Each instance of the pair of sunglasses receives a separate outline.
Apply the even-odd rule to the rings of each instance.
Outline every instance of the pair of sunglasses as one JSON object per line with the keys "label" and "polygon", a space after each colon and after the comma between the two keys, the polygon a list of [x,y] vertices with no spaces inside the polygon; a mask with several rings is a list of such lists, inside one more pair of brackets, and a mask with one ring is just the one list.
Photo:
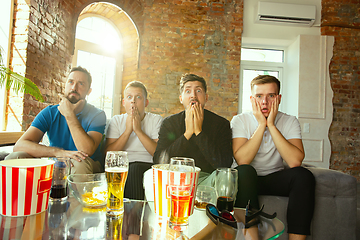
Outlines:
{"label": "pair of sunglasses", "polygon": [[224,210],[220,212],[219,211],[213,204],[207,204],[206,209],[206,213],[209,218],[217,225],[219,221],[232,227],[236,229],[237,229],[237,222],[233,215],[228,211],[226,210]]}
{"label": "pair of sunglasses", "polygon": [[245,228],[249,228],[260,223],[259,215],[268,219],[272,219],[276,217],[277,216],[276,212],[271,215],[264,212],[263,213],[264,206],[263,204],[259,210],[253,208],[250,204],[250,200],[249,200],[245,210]]}

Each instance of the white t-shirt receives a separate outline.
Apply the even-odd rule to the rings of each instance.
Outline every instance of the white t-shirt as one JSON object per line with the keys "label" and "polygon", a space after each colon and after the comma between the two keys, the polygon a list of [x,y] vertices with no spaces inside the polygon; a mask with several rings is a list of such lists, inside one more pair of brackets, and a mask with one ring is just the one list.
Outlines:
{"label": "white t-shirt", "polygon": [[[284,169],[283,160],[276,148],[269,131],[267,126],[259,149],[254,159],[251,164],[257,171],[258,175],[263,176]],[[255,117],[252,112],[247,112],[234,116],[231,121],[231,125],[233,138],[245,138],[250,139],[250,138],[258,127],[258,123]],[[286,139],[301,139],[301,132],[300,125],[298,120],[295,116],[291,116],[281,112],[278,112],[275,121],[275,125],[284,137]]]}
{"label": "white t-shirt", "polygon": [[[136,132],[132,132],[123,150],[124,151],[128,152],[129,162],[139,161],[144,162],[148,162],[153,163],[152,156],[147,151],[135,133]],[[144,133],[152,139],[158,139],[158,135],[161,123],[162,123],[162,118],[160,115],[151,113],[146,113],[144,118],[141,123],[141,128]],[[119,138],[124,132],[126,128],[126,119],[128,115],[127,113],[123,114],[114,116],[111,120],[106,134],[106,138]]]}

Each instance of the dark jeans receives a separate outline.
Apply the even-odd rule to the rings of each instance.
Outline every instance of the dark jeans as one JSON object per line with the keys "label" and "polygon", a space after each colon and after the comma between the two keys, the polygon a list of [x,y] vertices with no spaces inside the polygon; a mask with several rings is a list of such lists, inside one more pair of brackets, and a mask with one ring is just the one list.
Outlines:
{"label": "dark jeans", "polygon": [[310,225],[314,210],[315,190],[315,179],[312,173],[308,169],[301,167],[296,167],[280,171],[264,176],[257,176],[256,170],[250,165],[241,165],[235,168],[238,170],[238,191],[236,199],[235,206],[245,208],[249,199],[252,206],[259,209],[258,195],[272,195],[289,197],[287,212],[288,233],[306,235],[310,235]]}
{"label": "dark jeans", "polygon": [[140,200],[144,200],[145,196],[143,184],[143,175],[146,170],[150,169],[153,164],[154,163],[138,162],[131,162],[130,164],[129,162],[129,167],[127,179],[125,184],[124,195],[125,198]]}

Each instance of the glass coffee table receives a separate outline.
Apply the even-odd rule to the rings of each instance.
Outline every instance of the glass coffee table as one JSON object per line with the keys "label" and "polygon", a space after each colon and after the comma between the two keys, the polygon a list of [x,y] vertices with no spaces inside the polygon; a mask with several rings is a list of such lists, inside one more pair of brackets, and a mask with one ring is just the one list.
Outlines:
{"label": "glass coffee table", "polygon": [[[71,197],[67,201],[59,202],[50,202],[47,211],[38,214],[25,217],[7,217],[0,215],[0,239],[6,240],[11,239],[53,239],[60,240],[65,239],[69,240],[74,239],[107,239],[138,240],[143,239],[147,240],[158,239],[190,239],[194,240],[207,239],[245,239],[244,234],[246,235],[246,239],[251,239],[242,222],[245,218],[245,209],[235,209],[235,216],[238,221],[238,230],[222,223],[215,225],[206,215],[206,211],[195,209],[189,220],[189,226],[187,230],[181,233],[173,230],[169,228],[167,220],[155,215],[153,206],[153,202],[130,200],[124,201],[124,214],[119,218],[111,218],[106,215],[106,208],[85,208],[75,199]],[[284,229],[283,223],[276,218],[271,220],[267,219],[263,219],[259,225],[259,239],[275,239],[283,233]]]}

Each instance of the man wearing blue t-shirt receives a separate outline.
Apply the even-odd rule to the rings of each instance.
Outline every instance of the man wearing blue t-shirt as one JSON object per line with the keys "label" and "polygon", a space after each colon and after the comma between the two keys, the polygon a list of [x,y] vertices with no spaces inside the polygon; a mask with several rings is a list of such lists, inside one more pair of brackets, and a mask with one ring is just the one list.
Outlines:
{"label": "man wearing blue t-shirt", "polygon": [[[106,117],[104,111],[98,109],[86,102],[85,98],[91,91],[91,75],[87,70],[81,67],[76,67],[71,70],[68,78],[66,82],[64,95],[60,95],[61,100],[58,105],[52,105],[45,108],[38,114],[29,128],[17,142],[14,147],[14,152],[9,155],[6,159],[20,158],[59,157],[67,157],[71,159],[72,173],[92,173],[101,172],[101,163],[100,165],[101,154],[99,146],[104,132],[106,121]],[[45,133],[47,133],[50,144],[49,146],[39,144]]]}

